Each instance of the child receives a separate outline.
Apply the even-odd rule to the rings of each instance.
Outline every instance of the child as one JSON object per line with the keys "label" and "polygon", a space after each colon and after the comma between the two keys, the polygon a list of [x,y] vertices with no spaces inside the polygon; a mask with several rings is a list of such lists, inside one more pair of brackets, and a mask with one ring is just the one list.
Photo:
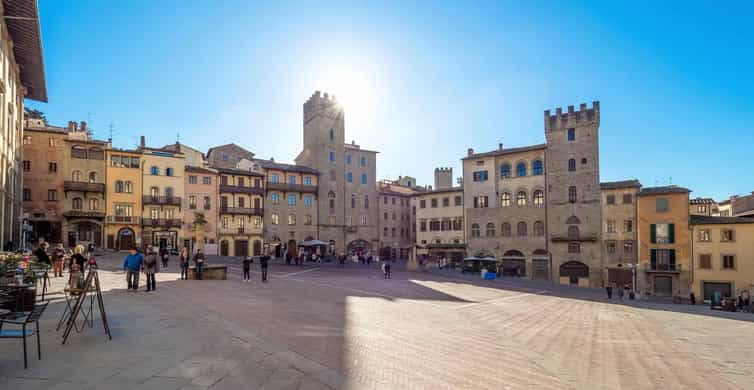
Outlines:
{"label": "child", "polygon": [[244,257],[243,264],[243,281],[245,282],[249,282],[250,278],[250,266],[253,261],[251,257],[247,255],[247,256]]}

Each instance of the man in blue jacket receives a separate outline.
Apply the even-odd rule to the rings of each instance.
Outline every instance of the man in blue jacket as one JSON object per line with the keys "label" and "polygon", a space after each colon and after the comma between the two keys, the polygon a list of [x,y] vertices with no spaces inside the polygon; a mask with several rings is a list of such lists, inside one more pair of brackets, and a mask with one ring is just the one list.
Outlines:
{"label": "man in blue jacket", "polygon": [[128,290],[138,291],[139,274],[142,266],[143,260],[143,255],[137,252],[135,247],[131,249],[129,255],[126,256],[124,261],[123,268],[127,273],[127,278]]}

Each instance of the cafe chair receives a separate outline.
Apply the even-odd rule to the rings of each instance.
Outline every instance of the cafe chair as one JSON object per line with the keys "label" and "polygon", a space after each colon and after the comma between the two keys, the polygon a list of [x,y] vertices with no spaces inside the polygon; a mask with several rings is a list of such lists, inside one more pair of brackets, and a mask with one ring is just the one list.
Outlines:
{"label": "cafe chair", "polygon": [[[41,348],[39,326],[39,320],[50,301],[44,303],[35,305],[33,310],[25,317],[12,317],[8,316],[4,317],[0,317],[0,339],[8,339],[12,338],[19,339],[23,339],[24,369],[28,369],[26,338],[36,335],[38,356],[38,359],[41,360]],[[5,328],[6,324],[11,325],[19,326],[22,328],[10,329]],[[33,323],[34,329],[27,329],[27,326],[31,327]]]}

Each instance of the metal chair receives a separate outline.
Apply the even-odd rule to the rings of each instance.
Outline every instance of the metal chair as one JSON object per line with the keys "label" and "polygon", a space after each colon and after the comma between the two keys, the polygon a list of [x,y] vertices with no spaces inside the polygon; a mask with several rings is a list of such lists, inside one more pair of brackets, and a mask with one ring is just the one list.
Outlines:
{"label": "metal chair", "polygon": [[[26,338],[36,334],[38,355],[38,359],[41,360],[41,348],[39,326],[39,319],[49,303],[49,301],[42,304],[35,305],[33,310],[25,318],[21,317],[21,319],[12,319],[8,316],[0,318],[0,339],[5,338],[18,338],[23,339],[24,369],[28,368],[27,355]],[[2,329],[5,324],[17,325],[21,326],[21,329]],[[27,325],[34,324],[34,329],[27,329]]]}

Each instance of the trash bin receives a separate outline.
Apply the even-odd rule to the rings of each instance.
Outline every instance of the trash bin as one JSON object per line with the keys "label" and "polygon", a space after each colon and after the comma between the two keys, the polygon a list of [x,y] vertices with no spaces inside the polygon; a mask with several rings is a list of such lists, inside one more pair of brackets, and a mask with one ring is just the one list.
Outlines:
{"label": "trash bin", "polygon": [[484,275],[484,279],[487,280],[495,280],[496,278],[496,274],[493,272],[486,272]]}

